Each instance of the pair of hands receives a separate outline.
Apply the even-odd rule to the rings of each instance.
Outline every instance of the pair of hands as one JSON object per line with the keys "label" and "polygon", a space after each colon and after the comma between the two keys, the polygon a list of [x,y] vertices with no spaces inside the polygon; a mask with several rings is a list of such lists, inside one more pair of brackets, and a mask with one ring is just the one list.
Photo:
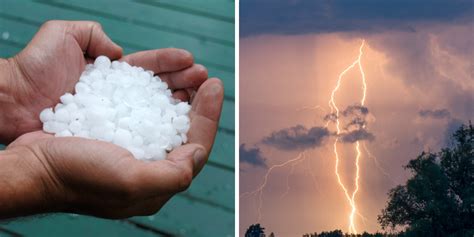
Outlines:
{"label": "pair of hands", "polygon": [[[4,151],[0,152],[0,219],[47,212],[73,212],[108,218],[122,218],[137,215],[149,215],[156,212],[175,194],[186,189],[206,162],[215,138],[223,100],[223,86],[218,78],[207,79],[207,69],[202,66],[194,63],[192,55],[186,51],[178,49],[162,49],[139,52],[122,56],[122,49],[110,40],[97,22],[83,22],[51,21],[44,24],[25,49],[13,58],[0,62],[0,142],[12,142]],[[72,91],[86,65],[99,55],[103,55],[154,71],[174,91],[173,97],[192,102],[190,130],[188,134],[189,142],[168,154],[167,159],[148,163],[136,160],[128,151],[113,144],[74,137],[58,138],[40,131],[42,126],[38,116],[42,109],[54,106],[62,94]]]}

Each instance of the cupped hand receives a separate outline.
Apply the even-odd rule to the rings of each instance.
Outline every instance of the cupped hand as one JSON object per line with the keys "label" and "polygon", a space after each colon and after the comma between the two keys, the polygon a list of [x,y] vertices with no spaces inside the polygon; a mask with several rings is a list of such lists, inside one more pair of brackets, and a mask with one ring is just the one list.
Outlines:
{"label": "cupped hand", "polygon": [[171,151],[165,160],[146,162],[135,159],[129,151],[109,143],[74,137],[55,138],[51,135],[39,131],[26,134],[20,137],[7,147],[7,152],[22,154],[22,159],[28,162],[27,169],[17,171],[20,175],[24,172],[30,176],[34,187],[39,195],[29,195],[33,197],[40,196],[39,200],[32,200],[32,205],[42,207],[36,212],[71,212],[91,215],[107,218],[122,218],[139,215],[150,215],[158,211],[172,195],[184,190],[189,186],[193,178],[202,168],[206,162],[214,141],[220,115],[223,98],[223,89],[220,81],[216,79],[209,79],[199,88],[193,101],[190,116],[191,122],[188,136],[190,142]]}
{"label": "cupped hand", "polygon": [[119,59],[153,71],[170,85],[176,98],[187,100],[194,92],[207,78],[207,71],[203,66],[194,64],[192,55],[187,51],[179,49],[162,49],[139,52],[122,57],[122,48],[110,40],[98,23],[86,21],[49,21],[43,24],[26,48],[17,55],[8,59],[9,75],[6,79],[6,88],[0,88],[0,143],[8,143],[25,133],[41,129],[42,125],[39,119],[39,113],[45,108],[55,106],[59,101],[59,97],[67,92],[73,92],[74,87],[87,63],[91,63],[97,56],[104,55],[112,59]]}
{"label": "cupped hand", "polygon": [[[206,162],[214,142],[223,101],[223,84],[217,79],[207,79],[207,71],[203,66],[194,64],[192,56],[188,51],[177,49],[162,49],[139,52],[122,57],[122,49],[111,41],[102,30],[99,24],[92,22],[78,22],[52,21],[44,24],[34,38],[22,52],[9,60],[12,71],[8,85],[13,99],[3,100],[0,95],[0,108],[9,116],[0,119],[8,122],[6,129],[0,129],[0,142],[13,141],[5,151],[7,157],[0,162],[19,164],[20,168],[11,169],[11,173],[18,175],[27,194],[13,190],[13,194],[21,197],[4,197],[8,200],[16,199],[22,205],[16,205],[12,202],[2,206],[0,201],[0,219],[43,212],[74,212],[109,218],[120,218],[137,215],[146,215],[156,212],[174,194],[187,188],[195,175],[200,171]],[[166,81],[173,92],[174,97],[191,102],[190,127],[188,134],[188,143],[174,150],[163,160],[148,163],[134,159],[130,152],[113,144],[74,137],[60,138],[41,132],[41,124],[38,115],[42,109],[53,106],[59,102],[59,97],[66,92],[72,92],[86,64],[99,55],[105,55],[112,59],[117,59],[154,71],[162,80]]]}

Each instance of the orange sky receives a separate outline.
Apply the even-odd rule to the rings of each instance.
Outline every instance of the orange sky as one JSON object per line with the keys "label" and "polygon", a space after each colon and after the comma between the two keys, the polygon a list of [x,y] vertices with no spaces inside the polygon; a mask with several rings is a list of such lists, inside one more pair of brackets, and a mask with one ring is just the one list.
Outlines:
{"label": "orange sky", "polygon": [[[445,144],[446,128],[457,121],[466,121],[473,118],[472,106],[474,90],[472,74],[472,45],[458,39],[472,35],[472,25],[434,25],[421,27],[414,32],[389,31],[364,35],[360,34],[355,35],[338,33],[289,36],[269,35],[247,37],[240,40],[240,143],[259,147],[269,166],[281,163],[295,157],[299,151],[283,151],[261,143],[261,139],[273,132],[300,124],[309,127],[325,125],[322,118],[327,112],[320,110],[297,110],[303,107],[320,105],[324,110],[329,111],[328,100],[340,72],[356,59],[362,36],[367,42],[362,60],[368,86],[366,105],[370,112],[368,130],[377,137],[371,142],[365,142],[371,153],[375,155],[383,169],[377,168],[376,163],[364,151],[361,161],[361,190],[357,197],[360,213],[368,219],[356,217],[357,230],[375,231],[380,229],[375,219],[385,204],[388,190],[397,184],[405,181],[408,175],[401,167],[424,149],[435,151]],[[348,230],[348,214],[351,209],[337,183],[334,171],[333,138],[331,137],[320,146],[307,151],[308,158],[295,166],[293,174],[289,177],[290,191],[288,195],[281,197],[287,188],[286,181],[291,166],[274,170],[263,193],[262,225],[279,236],[300,236],[304,233],[336,229]],[[362,92],[359,71],[353,70],[347,74],[337,96],[338,106],[342,108],[359,101]],[[240,192],[252,191],[259,186],[267,169],[241,163],[240,180]],[[240,230],[242,234],[251,223],[256,223],[256,195],[240,199]],[[353,145],[341,145],[341,170],[344,182],[351,184],[354,173],[354,155]],[[451,116],[443,118],[429,118],[419,116],[420,110],[447,109]]]}

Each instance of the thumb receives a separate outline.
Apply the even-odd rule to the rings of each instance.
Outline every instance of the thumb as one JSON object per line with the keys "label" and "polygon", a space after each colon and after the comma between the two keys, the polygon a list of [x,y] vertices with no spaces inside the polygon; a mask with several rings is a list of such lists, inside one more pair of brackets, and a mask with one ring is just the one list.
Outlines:
{"label": "thumb", "polygon": [[195,177],[203,167],[207,161],[207,154],[205,149],[202,145],[198,144],[187,144],[174,149],[174,150],[168,154],[166,159],[183,168],[188,169],[192,172],[192,176]]}
{"label": "thumb", "polygon": [[91,21],[73,21],[68,23],[70,28],[70,32],[74,37],[80,46],[82,50],[86,52],[89,57],[95,58],[101,55],[104,55],[112,59],[119,59],[122,55],[122,48],[112,41],[105,33],[99,23]]}
{"label": "thumb", "polygon": [[131,166],[129,170],[139,182],[135,182],[141,186],[138,188],[148,194],[148,196],[154,196],[166,193],[171,194],[177,193],[186,190],[192,182],[192,180],[202,168],[207,160],[207,156],[203,146],[196,144],[187,144],[173,150],[167,157],[165,160],[154,161],[149,163],[145,162],[141,162],[135,163],[135,166]]}
{"label": "thumb", "polygon": [[15,140],[7,146],[7,149],[10,149],[17,146],[28,145],[37,141],[41,139],[45,139],[54,137],[53,135],[45,133],[46,132],[40,131],[34,131],[36,132],[27,133],[22,135]]}

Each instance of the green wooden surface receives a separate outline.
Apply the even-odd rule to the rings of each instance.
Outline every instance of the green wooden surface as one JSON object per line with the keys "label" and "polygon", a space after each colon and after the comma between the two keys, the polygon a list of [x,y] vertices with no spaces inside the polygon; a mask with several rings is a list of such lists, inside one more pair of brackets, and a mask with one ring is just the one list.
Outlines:
{"label": "green wooden surface", "polygon": [[196,62],[204,65],[208,68],[210,76],[222,78],[225,88],[225,101],[216,142],[208,164],[187,191],[176,196],[156,215],[148,217],[135,217],[128,220],[115,221],[67,214],[57,214],[49,216],[28,218],[0,224],[0,237],[7,236],[163,236],[171,235],[186,236],[233,236],[234,230],[234,56],[234,1],[219,0],[199,1],[184,0],[164,1],[146,1],[142,0],[130,1],[87,1],[81,0],[59,1],[28,1],[0,0],[0,57],[10,57],[19,52],[31,39],[43,22],[52,19],[75,20],[91,20],[100,22],[108,35],[123,47],[125,54],[141,50],[168,47],[177,47],[186,49],[194,54]]}

